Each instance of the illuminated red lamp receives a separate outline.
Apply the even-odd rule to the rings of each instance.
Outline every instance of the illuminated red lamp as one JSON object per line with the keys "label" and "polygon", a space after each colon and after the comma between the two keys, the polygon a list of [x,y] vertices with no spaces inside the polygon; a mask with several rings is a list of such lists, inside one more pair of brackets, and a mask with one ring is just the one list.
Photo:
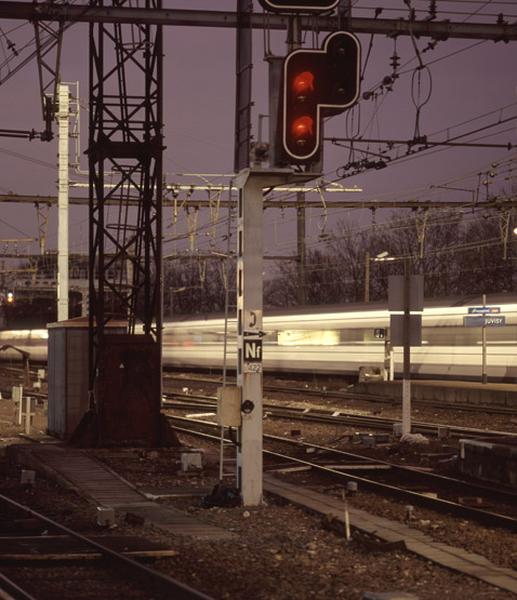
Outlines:
{"label": "illuminated red lamp", "polygon": [[302,99],[309,94],[314,92],[314,82],[315,78],[313,73],[309,71],[304,71],[297,75],[293,80],[292,87],[295,94],[297,98]]}
{"label": "illuminated red lamp", "polygon": [[314,136],[314,120],[309,116],[305,115],[297,118],[292,122],[291,132],[295,142],[299,146],[303,146],[308,142],[310,138]]}

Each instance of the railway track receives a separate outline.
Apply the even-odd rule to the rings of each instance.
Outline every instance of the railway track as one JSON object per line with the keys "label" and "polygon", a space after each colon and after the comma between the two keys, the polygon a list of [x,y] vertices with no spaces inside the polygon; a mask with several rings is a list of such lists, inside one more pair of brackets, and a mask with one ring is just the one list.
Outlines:
{"label": "railway track", "polygon": [[38,600],[34,596],[30,594],[25,590],[17,584],[10,578],[0,572],[0,597],[3,600]]}
{"label": "railway track", "polygon": [[[109,571],[110,576],[116,576],[128,584],[128,580],[143,583],[153,598],[172,598],[180,600],[211,600],[210,597],[156,570],[152,569],[132,558],[61,524],[50,518],[0,493],[0,504],[7,506],[9,510],[20,511],[38,520],[49,529],[80,543],[102,559],[102,568]],[[36,600],[37,598],[27,591],[19,580],[23,580],[23,570],[20,577],[9,576],[0,572],[0,598],[11,598],[23,600]],[[20,559],[20,568],[26,567],[22,557]],[[10,571],[16,571],[16,566],[10,563]],[[91,555],[87,560],[89,566],[91,563]],[[2,590],[9,595],[5,596],[1,595]],[[58,589],[56,596],[61,595]]]}
{"label": "railway track", "polygon": [[[302,395],[328,399],[362,401],[393,406],[401,405],[401,398],[361,392],[330,390],[323,388],[314,388],[271,385],[265,384],[263,390],[269,392],[278,392],[283,394]],[[412,402],[415,406],[426,407],[435,409],[454,410],[465,412],[483,413],[487,414],[517,416],[517,409],[507,406],[498,406],[474,403],[456,403],[452,404],[445,402],[413,398]],[[212,378],[194,378],[176,377],[164,372],[164,380],[205,384],[221,385],[221,380]]]}
{"label": "railway track", "polygon": [[[400,422],[399,420],[376,416],[360,415],[343,411],[338,411],[315,408],[282,407],[275,404],[264,402],[265,415],[274,418],[308,421],[326,424],[359,427],[376,430],[392,432],[394,424]],[[483,437],[498,438],[515,436],[514,433],[509,432],[460,427],[451,425],[443,425],[412,421],[412,431],[427,435],[438,436],[440,430],[447,430],[448,435],[457,438],[476,438]],[[164,397],[168,399],[162,403],[163,408],[197,410],[209,410],[213,411],[217,410],[216,398],[212,396],[172,393],[165,393]]]}
{"label": "railway track", "polygon": [[[473,520],[492,527],[500,527],[517,532],[517,494],[511,491],[497,489],[434,473],[423,471],[415,467],[405,467],[369,457],[278,436],[264,435],[264,443],[295,446],[297,453],[285,454],[276,450],[264,449],[264,455],[281,461],[285,466],[275,464],[275,470],[288,470],[299,467],[327,476],[342,483],[356,481],[360,487],[373,492],[441,512],[452,514],[461,518]],[[220,440],[219,436],[206,433],[206,429],[217,429],[218,424],[176,416],[168,416],[177,431],[216,441]],[[505,511],[500,512],[467,505],[452,499],[455,497],[478,498],[489,507]],[[305,452],[309,447],[315,452],[314,459],[300,458],[299,451]],[[361,471],[367,472],[369,476],[356,474]]]}

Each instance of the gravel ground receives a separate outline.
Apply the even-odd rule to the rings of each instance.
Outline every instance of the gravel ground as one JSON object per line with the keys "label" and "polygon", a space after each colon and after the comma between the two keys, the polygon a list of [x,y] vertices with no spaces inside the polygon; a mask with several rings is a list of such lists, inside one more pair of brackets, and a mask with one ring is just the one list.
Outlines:
{"label": "gravel ground", "polygon": [[[172,536],[148,525],[132,527],[120,521],[116,534],[140,535],[164,542],[178,553],[177,557],[157,560],[154,567],[218,599],[254,600],[323,599],[341,598],[359,600],[366,590],[382,591],[399,590],[416,594],[421,599],[461,599],[467,597],[485,600],[502,600],[516,597],[512,594],[440,567],[404,551],[372,552],[359,538],[349,542],[324,527],[320,518],[266,496],[265,506],[248,510],[241,508],[203,508],[199,496],[162,500],[166,504],[180,508],[200,520],[232,531],[235,537],[229,541],[204,541]],[[184,443],[204,449],[205,471],[183,474],[178,471],[178,456],[176,450],[89,450],[139,488],[167,492],[174,486],[209,489],[216,483],[217,448],[213,444],[182,435]],[[515,536],[505,532],[489,530],[472,523],[461,521],[418,508],[412,526],[425,530],[436,539],[475,551],[501,565],[517,567]],[[10,471],[4,460],[0,465],[0,491],[23,501],[61,522],[87,533],[97,532],[94,508],[75,495],[39,477],[34,495],[27,495],[19,485],[19,473]],[[44,570],[32,568],[24,572],[28,580],[35,577],[42,598],[93,598],[108,597],[112,600],[140,598],[151,600],[152,594],[118,584],[109,578],[101,585],[90,585],[87,567],[69,566]],[[352,506],[401,521],[405,512],[403,505],[361,491],[350,500]],[[324,444],[343,436],[343,429],[304,423],[302,437]],[[16,437],[17,427],[8,422],[12,416],[10,401],[0,401],[0,445],[21,441]],[[266,420],[266,430],[282,435],[290,433],[290,423]],[[321,480],[310,480],[316,489],[328,491],[329,484]],[[288,475],[292,481],[307,481],[306,474]],[[72,581],[78,591],[74,597]]]}
{"label": "gravel ground", "polygon": [[[190,498],[170,499],[163,502],[186,511],[205,522],[222,527],[235,533],[237,538],[229,542],[209,542],[175,539],[173,548],[179,551],[177,558],[159,562],[159,568],[177,578],[187,577],[189,583],[219,598],[285,599],[292,598],[342,598],[359,599],[365,590],[383,591],[398,590],[415,593],[422,599],[447,598],[463,598],[468,594],[475,598],[511,598],[515,596],[445,569],[405,552],[371,552],[358,539],[348,543],[337,535],[326,530],[319,518],[267,497],[267,506],[249,510],[238,508],[202,508],[201,501]],[[151,464],[146,458],[134,452],[120,453],[113,458],[104,450],[100,456],[119,472],[141,488],[161,488],[166,491],[175,485],[184,486],[186,482],[193,487],[205,487],[215,482],[209,472],[178,478],[174,473],[174,457],[170,451],[161,451]],[[376,497],[360,493],[351,500],[351,505],[378,513],[396,519],[403,513],[403,507]],[[444,533],[443,541],[447,541],[447,531],[452,525],[461,534],[466,528],[453,519],[417,511],[416,518],[422,521],[427,532],[434,536],[438,524]],[[204,448],[208,465],[215,464],[216,452],[212,444],[182,435],[183,440]],[[469,535],[473,536],[476,528],[468,523]],[[433,518],[431,527],[424,524],[427,517]],[[483,539],[484,532],[480,527],[476,534]],[[303,474],[292,481],[303,482]]]}

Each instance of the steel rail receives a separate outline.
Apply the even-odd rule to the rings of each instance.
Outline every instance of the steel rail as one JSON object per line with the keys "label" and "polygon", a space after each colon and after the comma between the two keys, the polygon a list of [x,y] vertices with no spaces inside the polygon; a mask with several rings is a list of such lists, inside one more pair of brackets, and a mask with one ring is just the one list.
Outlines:
{"label": "steel rail", "polygon": [[513,505],[517,505],[517,493],[510,490],[497,489],[475,482],[465,481],[441,474],[427,471],[423,471],[416,467],[395,464],[378,458],[361,455],[308,442],[286,438],[266,433],[265,437],[270,440],[307,448],[313,448],[327,454],[331,454],[348,459],[359,461],[369,460],[374,463],[390,467],[390,471],[415,476],[424,481],[462,488],[468,487],[470,492],[489,495],[491,499],[495,499]]}
{"label": "steel rail", "polygon": [[14,508],[21,510],[93,548],[100,552],[102,555],[149,578],[152,583],[157,586],[164,592],[174,594],[174,600],[213,600],[211,597],[184,584],[164,574],[150,568],[91,539],[12,499],[0,493],[0,500]]}
{"label": "steel rail", "polygon": [[[292,407],[284,407],[264,402],[264,407],[271,416],[277,418],[285,418],[317,422],[328,424],[335,424],[363,426],[371,428],[392,431],[394,424],[400,420],[366,415],[349,414],[344,411],[330,411],[314,408],[308,409]],[[426,423],[413,421],[412,426],[414,431],[434,435],[438,435],[438,429],[446,427],[455,437],[471,438],[488,437],[494,438],[503,437],[514,437],[515,433],[502,431],[460,427],[452,425]],[[215,398],[210,396],[173,394],[167,393],[166,395],[171,395],[177,398],[192,401],[184,406],[168,401],[161,404],[163,408],[185,408],[194,409],[199,408],[216,409]],[[196,399],[201,400],[196,404]]]}
{"label": "steel rail", "polygon": [[38,600],[22,588],[4,574],[0,572],[0,597],[2,597],[2,592],[6,592],[8,595],[6,600]]}
{"label": "steel rail", "polygon": [[[334,398],[346,400],[363,400],[369,402],[376,402],[395,405],[400,403],[400,398],[391,396],[387,396],[362,392],[329,390],[291,387],[289,388],[273,385],[264,385],[264,391],[279,391],[283,393],[292,394],[300,393],[301,394],[321,397],[326,398]],[[489,412],[493,414],[511,415],[513,416],[517,415],[517,408],[479,404],[454,403],[453,405],[444,402],[413,398],[412,403],[416,405],[452,410],[471,412]],[[177,377],[166,375],[164,378],[180,382],[187,381],[197,383],[205,383],[217,385],[219,381],[211,379],[202,379]]]}
{"label": "steel rail", "polygon": [[[475,482],[461,480],[438,473],[423,471],[418,468],[407,465],[400,465],[381,459],[317,444],[270,434],[263,434],[264,439],[286,443],[294,446],[315,449],[327,454],[333,455],[360,463],[370,463],[381,464],[390,468],[390,472],[397,472],[419,477],[420,479],[463,488],[468,487],[471,492],[489,494],[492,499],[496,498],[501,501],[509,503],[513,505],[517,505],[517,493],[511,490],[497,489]],[[197,422],[197,420],[180,417],[180,419],[189,422]]]}
{"label": "steel rail", "polygon": [[[461,517],[475,520],[491,526],[498,526],[517,532],[517,519],[507,516],[455,503],[449,500],[430,497],[414,491],[396,487],[392,485],[374,481],[366,478],[301,459],[268,450],[262,450],[265,455],[293,462],[347,481],[355,481],[366,489],[402,499],[427,508],[453,514]],[[219,440],[219,437],[186,428],[172,426],[178,431],[210,439]],[[204,426],[215,427],[215,424],[204,421],[193,421],[189,419],[183,419],[192,424],[198,424]],[[183,418],[169,417],[170,420],[180,420]]]}
{"label": "steel rail", "polygon": [[[302,394],[327,398],[335,398],[347,400],[363,400],[371,402],[376,402],[394,404],[400,404],[401,400],[397,397],[351,391],[347,392],[300,388],[293,388],[287,389],[280,386],[263,386],[269,391],[279,391],[290,394],[300,393]],[[461,403],[452,405],[444,402],[421,399],[412,399],[412,403],[424,406],[471,412],[490,412],[494,414],[506,414],[517,415],[517,410],[510,407],[506,407],[476,404],[477,405]],[[418,384],[418,379],[413,382]]]}

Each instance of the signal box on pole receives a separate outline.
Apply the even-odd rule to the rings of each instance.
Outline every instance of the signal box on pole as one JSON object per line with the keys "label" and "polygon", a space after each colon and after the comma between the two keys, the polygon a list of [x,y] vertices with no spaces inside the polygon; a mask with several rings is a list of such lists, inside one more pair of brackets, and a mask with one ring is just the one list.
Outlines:
{"label": "signal box on pole", "polygon": [[339,4],[339,0],[260,0],[260,3],[266,11],[280,12],[315,13],[319,13],[331,10],[335,8]]}
{"label": "signal box on pole", "polygon": [[322,49],[299,49],[292,52],[284,59],[283,72],[282,121],[281,125],[282,139],[280,144],[286,164],[304,164],[316,162],[319,158],[321,142],[322,118],[338,114],[354,104],[358,98],[360,83],[360,44],[355,36],[347,32],[336,32],[329,35],[324,41]]}

